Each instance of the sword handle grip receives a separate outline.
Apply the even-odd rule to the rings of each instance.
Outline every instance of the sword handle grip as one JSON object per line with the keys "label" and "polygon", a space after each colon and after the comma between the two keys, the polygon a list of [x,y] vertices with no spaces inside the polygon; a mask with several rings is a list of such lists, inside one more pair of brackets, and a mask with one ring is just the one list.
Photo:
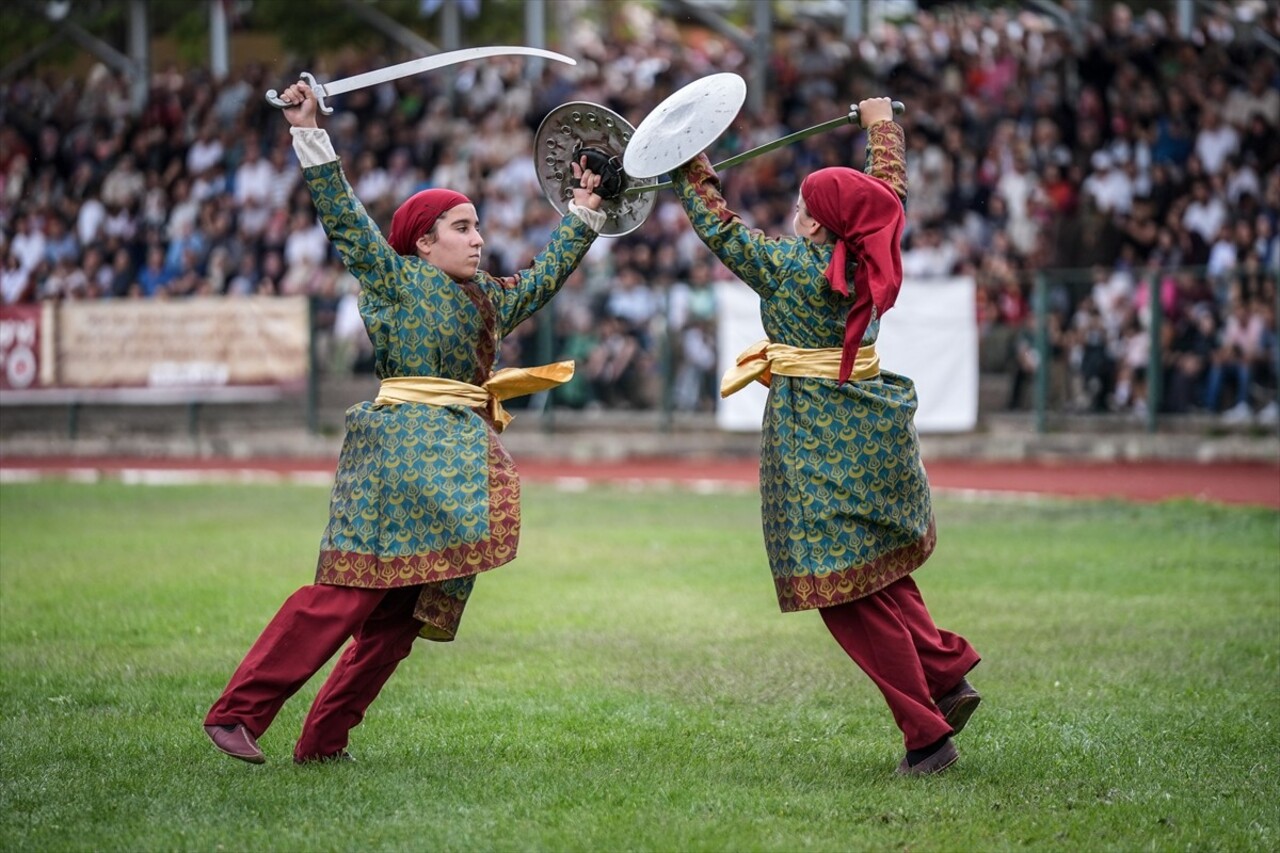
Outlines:
{"label": "sword handle grip", "polygon": [[[848,117],[849,124],[860,125],[860,112],[856,104],[850,106]],[[895,100],[891,102],[892,111],[894,115],[901,115],[905,113],[905,103]]]}
{"label": "sword handle grip", "polygon": [[[316,99],[320,112],[326,115],[332,114],[334,110],[325,103],[326,94],[323,86],[317,83],[313,75],[308,72],[300,72],[300,78],[307,83]],[[279,97],[277,90],[272,89],[267,91],[265,96],[268,103],[280,109],[286,109],[296,105],[287,103]]]}

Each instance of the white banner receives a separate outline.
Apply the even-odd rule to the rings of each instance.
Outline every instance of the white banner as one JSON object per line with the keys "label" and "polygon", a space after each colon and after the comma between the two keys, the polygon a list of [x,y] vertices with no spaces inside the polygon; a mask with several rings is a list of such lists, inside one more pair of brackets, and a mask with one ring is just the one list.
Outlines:
{"label": "white banner", "polygon": [[307,297],[256,296],[240,298],[215,297],[165,300],[66,301],[58,304],[52,331],[44,332],[55,343],[49,366],[52,384],[64,387],[210,387],[233,385],[299,384],[306,380],[309,362],[309,326]]}
{"label": "white banner", "polygon": [[[736,280],[714,282],[717,324],[717,374],[722,375],[729,366],[735,364],[737,355],[756,342],[766,337],[761,321],[758,296],[746,285]],[[758,382],[753,382],[737,393],[717,401],[716,418],[717,427],[729,431],[760,431],[768,390]]]}
{"label": "white banner", "polygon": [[[964,432],[976,428],[978,417],[978,335],[975,307],[975,283],[971,277],[906,279],[894,306],[882,319],[876,347],[883,369],[906,376],[915,381],[919,402],[915,425],[920,433]],[[760,320],[758,295],[738,281],[716,283],[719,364],[721,371],[732,363],[739,352],[765,336]],[[718,403],[717,426],[734,431],[759,430],[767,391],[763,386],[755,384]]]}

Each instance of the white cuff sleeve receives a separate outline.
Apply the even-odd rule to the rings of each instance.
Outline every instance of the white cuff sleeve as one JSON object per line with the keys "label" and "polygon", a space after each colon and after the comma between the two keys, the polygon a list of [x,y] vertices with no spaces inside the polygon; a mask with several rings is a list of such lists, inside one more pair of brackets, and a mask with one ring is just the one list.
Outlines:
{"label": "white cuff sleeve", "polygon": [[333,148],[331,141],[326,130],[319,128],[312,128],[290,127],[294,150],[303,168],[316,166],[331,162],[339,159]]}
{"label": "white cuff sleeve", "polygon": [[601,232],[607,221],[607,214],[601,210],[595,210],[579,205],[574,202],[570,202],[568,206],[568,211],[574,215],[594,231],[598,234]]}

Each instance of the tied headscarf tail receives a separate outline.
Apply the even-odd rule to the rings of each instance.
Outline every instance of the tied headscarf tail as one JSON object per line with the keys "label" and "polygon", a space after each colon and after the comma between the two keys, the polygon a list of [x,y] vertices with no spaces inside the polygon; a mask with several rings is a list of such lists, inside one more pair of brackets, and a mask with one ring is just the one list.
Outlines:
{"label": "tied headscarf tail", "polygon": [[835,238],[831,262],[825,274],[833,290],[843,295],[850,295],[846,274],[850,252],[855,262],[853,289],[854,303],[847,316],[840,380],[843,384],[851,375],[858,348],[872,316],[872,308],[880,316],[893,305],[902,282],[901,241],[905,218],[901,200],[886,181],[846,167],[831,167],[811,173],[802,183],[801,194],[810,216],[829,231]]}

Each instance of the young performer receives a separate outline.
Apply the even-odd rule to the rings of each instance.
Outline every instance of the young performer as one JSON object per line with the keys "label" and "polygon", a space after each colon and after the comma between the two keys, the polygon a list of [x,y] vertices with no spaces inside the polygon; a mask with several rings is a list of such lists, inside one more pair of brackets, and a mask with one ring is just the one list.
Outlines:
{"label": "young performer", "polygon": [[517,275],[499,279],[479,270],[483,243],[475,206],[462,193],[432,188],[413,195],[395,212],[386,240],[353,194],[326,132],[317,126],[315,94],[301,81],[283,93],[294,146],[326,234],[361,285],[360,310],[375,349],[378,397],[350,408],[315,579],[288,598],[257,640],[206,717],[205,731],[219,750],[241,760],[259,764],[266,760],[257,742],[286,701],[353,637],[311,706],[293,753],[296,763],[348,759],[348,736],[417,638],[453,640],[476,576],[515,558],[521,521],[518,472],[496,436],[510,419],[499,401],[556,386],[573,376],[573,362],[493,372],[502,338],[550,301],[581,260],[606,220],[595,190],[600,178],[576,162],[571,167],[581,186],[547,247]]}
{"label": "young performer", "polygon": [[911,576],[936,546],[931,498],[913,420],[917,403],[912,380],[880,369],[874,346],[882,316],[893,304],[902,280],[900,248],[906,189],[904,136],[887,97],[860,102],[861,124],[868,129],[869,175],[846,167],[820,169],[803,180],[794,217],[794,237],[772,238],[745,225],[724,203],[717,176],[704,153],[676,171],[675,189],[699,237],[732,272],[760,296],[766,339],[743,353],[722,384],[723,397],[758,379],[770,388],[764,416],[760,475],[764,536],[779,603],[783,612],[817,609],[834,638],[880,688],[903,734],[907,752],[896,772],[917,775],[941,772],[958,758],[950,736],[961,730],[981,699],[964,677],[980,660],[966,639],[936,627]]}

